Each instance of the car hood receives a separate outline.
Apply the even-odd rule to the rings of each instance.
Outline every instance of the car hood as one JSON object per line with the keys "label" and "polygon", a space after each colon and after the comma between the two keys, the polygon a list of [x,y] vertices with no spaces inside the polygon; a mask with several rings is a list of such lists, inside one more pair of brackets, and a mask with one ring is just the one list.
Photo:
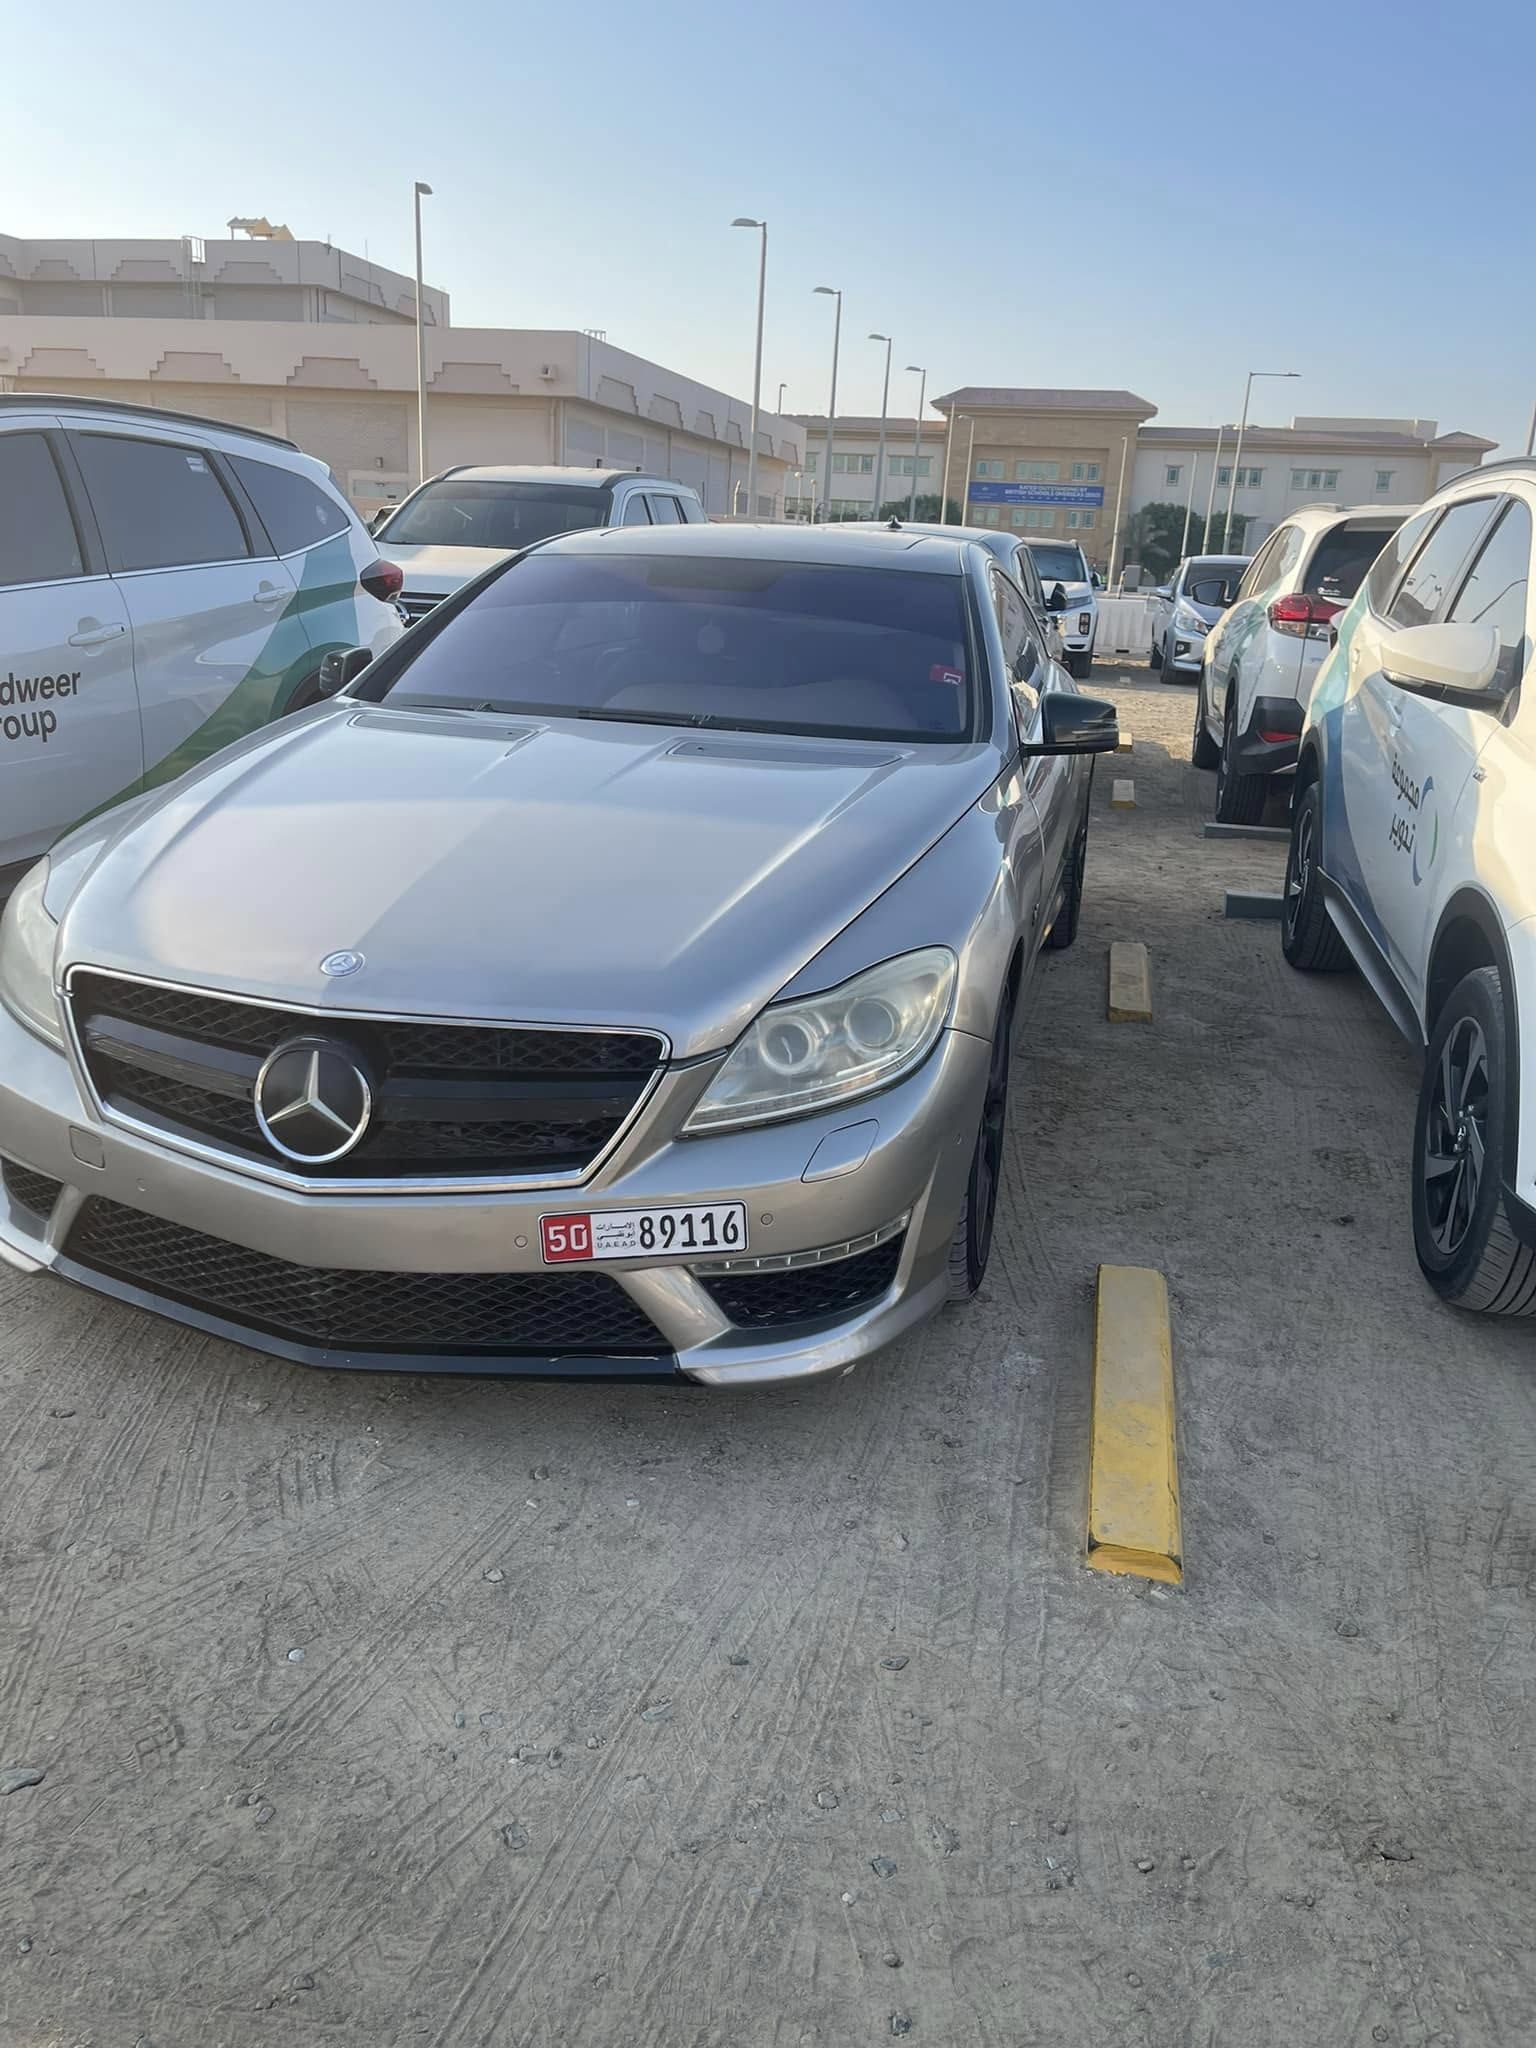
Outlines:
{"label": "car hood", "polygon": [[513,551],[486,547],[456,547],[442,545],[395,543],[381,537],[377,545],[383,558],[396,564],[404,572],[404,591],[433,595],[448,595],[508,556]]}
{"label": "car hood", "polygon": [[[58,966],[85,964],[326,1009],[649,1027],[666,1031],[679,1057],[727,1046],[769,999],[988,791],[1000,759],[987,745],[915,747],[468,714],[394,711],[339,702],[253,737],[133,814],[100,854],[63,914]],[[319,962],[340,949],[362,952],[366,965],[343,980],[326,979]]]}

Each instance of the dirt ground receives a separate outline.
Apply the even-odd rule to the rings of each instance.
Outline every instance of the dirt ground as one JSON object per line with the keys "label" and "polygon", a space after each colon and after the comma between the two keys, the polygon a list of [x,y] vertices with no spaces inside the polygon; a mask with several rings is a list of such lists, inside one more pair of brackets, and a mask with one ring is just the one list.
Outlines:
{"label": "dirt ground", "polygon": [[[1536,1331],[1458,1318],[1424,1290],[1411,1257],[1406,1175],[1416,1064],[1356,979],[1292,976],[1272,926],[1223,921],[1224,886],[1278,887],[1282,848],[1200,840],[1212,782],[1188,766],[1191,692],[1137,670],[1099,678],[1135,734],[1136,810],[1111,813],[1101,772],[1082,936],[1049,966],[1021,1041],[1006,1212],[985,1297],[839,1383],[756,1396],[328,1375],[272,1362],[55,1283],[0,1270],[0,1764],[47,1771],[0,1801],[0,2042],[138,2048],[316,2042],[330,2048],[717,2048],[912,2040],[952,2048],[1520,2047],[1536,2039],[1536,1645]],[[1160,1265],[1172,1291],[1188,1579],[1182,1593],[1082,1568],[1092,1289],[1099,1260]],[[1104,1022],[1105,945],[1121,936],[1150,943],[1157,1017],[1150,1029]]]}

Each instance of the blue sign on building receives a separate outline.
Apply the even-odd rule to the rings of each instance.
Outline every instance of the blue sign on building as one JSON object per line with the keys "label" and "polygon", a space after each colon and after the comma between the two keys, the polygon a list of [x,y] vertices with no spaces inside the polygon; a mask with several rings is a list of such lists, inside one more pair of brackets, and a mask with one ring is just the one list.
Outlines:
{"label": "blue sign on building", "polygon": [[1102,485],[1071,484],[1013,483],[972,480],[967,493],[971,502],[1016,505],[1061,506],[1080,508],[1098,508],[1104,505],[1104,489]]}

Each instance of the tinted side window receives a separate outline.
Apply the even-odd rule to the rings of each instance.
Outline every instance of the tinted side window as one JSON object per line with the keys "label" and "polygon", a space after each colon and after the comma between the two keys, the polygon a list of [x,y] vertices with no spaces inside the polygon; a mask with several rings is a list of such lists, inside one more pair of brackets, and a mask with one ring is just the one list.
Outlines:
{"label": "tinted side window", "polygon": [[623,526],[646,526],[652,523],[643,494],[636,492],[631,495],[626,503],[621,522]]}
{"label": "tinted side window", "polygon": [[992,571],[991,583],[1006,662],[1011,676],[1030,675],[1033,666],[1028,609],[1019,591],[999,572]]}
{"label": "tinted side window", "polygon": [[1238,593],[1239,599],[1246,599],[1265,586],[1269,579],[1268,570],[1277,553],[1280,542],[1280,531],[1276,531],[1255,556],[1243,578]]}
{"label": "tinted side window", "polygon": [[81,432],[73,439],[98,520],[110,569],[121,572],[227,561],[247,557],[250,551],[236,510],[208,458],[198,450],[176,444]]}
{"label": "tinted side window", "polygon": [[1488,519],[1492,503],[1486,499],[1455,503],[1446,510],[1409,568],[1387,614],[1393,624],[1408,627],[1431,622],[1446,600],[1476,538]]}
{"label": "tinted side window", "polygon": [[1384,548],[1371,569],[1366,580],[1369,601],[1373,609],[1383,615],[1404,566],[1410,559],[1436,516],[1435,509],[1430,509],[1419,513],[1405,523]]}
{"label": "tinted side window", "polygon": [[0,586],[79,577],[84,571],[78,538],[52,452],[43,434],[32,432],[0,433]]}
{"label": "tinted side window", "polygon": [[1496,687],[1507,693],[1520,682],[1528,651],[1527,629],[1528,585],[1532,540],[1532,520],[1525,503],[1512,502],[1478,556],[1448,615],[1450,621],[1488,623],[1497,629],[1501,648]]}
{"label": "tinted side window", "polygon": [[648,501],[652,520],[657,524],[682,523],[682,515],[676,499],[668,495],[649,493]]}
{"label": "tinted side window", "polygon": [[1039,574],[1027,545],[1020,545],[1016,551],[1017,579],[1029,601],[1037,612],[1043,612],[1045,608],[1043,588]]}
{"label": "tinted side window", "polygon": [[255,458],[233,457],[232,466],[250,496],[264,527],[279,555],[288,555],[348,529],[349,519],[339,503],[304,475]]}

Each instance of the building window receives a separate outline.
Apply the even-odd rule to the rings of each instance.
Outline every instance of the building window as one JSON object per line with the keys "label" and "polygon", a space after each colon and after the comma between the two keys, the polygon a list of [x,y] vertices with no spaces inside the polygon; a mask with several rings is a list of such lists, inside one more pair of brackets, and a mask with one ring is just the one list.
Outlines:
{"label": "building window", "polygon": [[1375,473],[1375,479],[1374,490],[1379,493],[1390,491],[1392,487],[1395,474],[1394,470],[1386,470],[1378,469]]}
{"label": "building window", "polygon": [[866,500],[834,497],[830,502],[830,516],[834,518],[861,518],[869,512],[869,504]]}
{"label": "building window", "polygon": [[1049,529],[1055,526],[1056,517],[1054,509],[1033,507],[1027,509],[1026,525],[1033,529]]}
{"label": "building window", "polygon": [[999,460],[979,460],[975,463],[974,474],[978,479],[1003,479],[1005,475],[1005,464]]}
{"label": "building window", "polygon": [[1090,511],[1070,511],[1067,515],[1066,524],[1069,529],[1084,530],[1094,529],[1096,522],[1096,514]]}
{"label": "building window", "polygon": [[805,458],[804,467],[808,474],[813,475],[817,473],[819,458],[816,453],[809,453]]}
{"label": "building window", "polygon": [[1075,482],[1098,482],[1101,477],[1101,467],[1098,463],[1078,462],[1071,466],[1071,480]]}
{"label": "building window", "polygon": [[832,465],[834,474],[872,474],[874,466],[874,458],[873,454],[840,453],[834,452]]}
{"label": "building window", "polygon": [[[1217,487],[1227,487],[1231,482],[1232,472],[1230,466],[1218,466],[1217,475]],[[1297,473],[1293,472],[1293,480]]]}
{"label": "building window", "polygon": [[1175,486],[1180,483],[1182,472],[1182,465],[1176,464],[1170,464],[1165,467],[1165,486]]}
{"label": "building window", "polygon": [[1263,478],[1263,469],[1258,467],[1250,467],[1245,469],[1239,469],[1238,478],[1239,487],[1257,488],[1261,486]]}
{"label": "building window", "polygon": [[[890,474],[911,477],[914,472],[914,458],[910,456],[895,456],[890,459],[888,466]],[[920,477],[928,477],[931,472],[931,458],[924,456],[916,458],[916,474]]]}
{"label": "building window", "polygon": [[1338,487],[1339,473],[1337,469],[1292,469],[1291,474],[1291,489],[1321,490],[1332,491]]}
{"label": "building window", "polygon": [[1014,474],[1016,481],[1051,482],[1059,480],[1060,466],[1056,461],[1024,460],[1015,463]]}
{"label": "building window", "polygon": [[1017,507],[1012,510],[1011,517],[1011,525],[1016,528],[1023,528],[1027,523],[1027,509],[1022,507]]}

